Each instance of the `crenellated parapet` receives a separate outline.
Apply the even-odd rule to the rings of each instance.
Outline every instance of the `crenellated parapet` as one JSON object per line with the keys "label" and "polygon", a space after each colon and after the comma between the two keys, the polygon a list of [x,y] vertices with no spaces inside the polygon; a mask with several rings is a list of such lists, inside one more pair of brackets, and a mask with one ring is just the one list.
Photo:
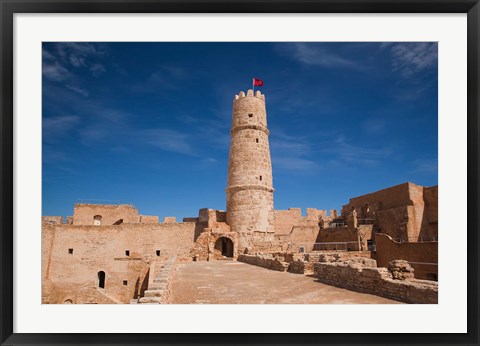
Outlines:
{"label": "crenellated parapet", "polygon": [[244,91],[240,91],[238,95],[235,95],[234,101],[238,100],[242,98],[249,97],[255,97],[265,101],[265,95],[263,94],[259,91],[258,90],[255,92],[251,89],[249,89],[246,95]]}

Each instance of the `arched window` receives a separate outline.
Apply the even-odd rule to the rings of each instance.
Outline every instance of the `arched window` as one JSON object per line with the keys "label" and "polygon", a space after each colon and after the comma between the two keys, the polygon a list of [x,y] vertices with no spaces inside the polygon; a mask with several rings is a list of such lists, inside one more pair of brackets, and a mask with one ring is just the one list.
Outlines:
{"label": "arched window", "polygon": [[101,288],[105,288],[105,272],[103,271],[99,271],[98,274],[98,287]]}
{"label": "arched window", "polygon": [[100,215],[95,215],[94,218],[94,225],[101,225],[102,220],[102,216]]}

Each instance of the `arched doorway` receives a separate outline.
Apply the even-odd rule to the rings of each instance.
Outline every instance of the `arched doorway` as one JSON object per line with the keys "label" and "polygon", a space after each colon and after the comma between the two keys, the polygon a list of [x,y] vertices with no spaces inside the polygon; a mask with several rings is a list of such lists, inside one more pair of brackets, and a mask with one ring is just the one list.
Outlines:
{"label": "arched doorway", "polygon": [[234,245],[232,240],[226,237],[222,237],[218,238],[215,244],[215,251],[219,256],[217,257],[226,257],[233,258],[233,253]]}
{"label": "arched doorway", "polygon": [[105,272],[103,271],[99,271],[98,274],[98,287],[101,288],[105,288]]}

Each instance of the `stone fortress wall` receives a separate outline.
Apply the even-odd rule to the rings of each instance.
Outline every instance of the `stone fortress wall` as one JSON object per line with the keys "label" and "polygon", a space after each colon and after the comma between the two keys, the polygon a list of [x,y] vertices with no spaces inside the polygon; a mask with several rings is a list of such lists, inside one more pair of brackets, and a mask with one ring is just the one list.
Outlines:
{"label": "stone fortress wall", "polygon": [[127,204],[100,204],[78,203],[74,205],[74,213],[71,224],[76,225],[110,225],[126,223],[128,224],[133,223],[158,223],[158,216],[151,216],[139,215],[137,210],[134,206]]}
{"label": "stone fortress wall", "polygon": [[424,237],[431,238],[438,236],[438,186],[428,187],[424,187],[407,182],[372,193],[350,199],[350,201],[347,205],[343,206],[341,214],[350,226],[354,226],[352,215],[354,209],[357,214],[357,220],[371,220],[375,226],[376,232],[387,234],[393,238],[404,241],[415,241],[420,240]]}
{"label": "stone fortress wall", "polygon": [[302,216],[302,212],[300,208],[290,208],[287,210],[274,210],[274,225],[275,235],[284,235],[289,234],[292,230],[294,226],[318,226],[320,218],[327,221],[337,218],[337,214],[336,210],[331,210],[327,217],[327,210],[320,210],[313,208],[306,208],[306,216]]}
{"label": "stone fortress wall", "polygon": [[[42,228],[42,271],[43,303],[63,303],[70,300],[74,303],[94,303],[100,295],[103,303],[129,303],[132,298],[140,297],[148,285],[149,268],[155,262],[162,262],[171,257],[176,257],[180,260],[189,260],[190,250],[194,241],[195,222],[180,223],[97,225],[44,224]],[[99,288],[99,272],[105,273],[104,288]]]}
{"label": "stone fortress wall", "polygon": [[[159,268],[171,266],[172,261],[194,261],[243,258],[247,262],[268,267],[289,268],[295,273],[308,268],[313,274],[313,263],[323,257],[322,253],[333,252],[336,257],[366,257],[377,260],[380,267],[385,267],[393,260],[405,260],[414,262],[416,278],[436,280],[438,255],[438,186],[426,187],[406,183],[350,199],[349,203],[342,207],[340,215],[334,210],[328,211],[309,207],[303,217],[300,209],[274,210],[273,199],[273,184],[264,94],[250,90],[246,94],[241,92],[234,98],[226,196],[227,211],[202,208],[197,217],[187,217],[178,223],[175,217],[166,217],[160,223],[158,216],[140,215],[137,209],[131,205],[75,204],[73,216],[68,216],[65,224],[61,216],[42,216],[42,303],[128,303],[133,299],[139,302],[156,277],[163,275]],[[286,266],[278,263],[304,253],[308,263],[297,260]],[[153,299],[158,292],[150,289]]]}

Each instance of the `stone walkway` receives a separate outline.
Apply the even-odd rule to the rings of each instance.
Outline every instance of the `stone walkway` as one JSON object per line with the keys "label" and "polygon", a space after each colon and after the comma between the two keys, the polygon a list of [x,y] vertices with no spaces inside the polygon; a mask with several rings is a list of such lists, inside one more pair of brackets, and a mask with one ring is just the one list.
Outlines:
{"label": "stone walkway", "polygon": [[199,262],[177,263],[171,282],[170,303],[179,304],[288,304],[388,304],[400,304],[400,302],[372,295],[355,292],[319,283],[315,278],[302,275],[274,271],[234,261],[212,261],[210,262]]}

